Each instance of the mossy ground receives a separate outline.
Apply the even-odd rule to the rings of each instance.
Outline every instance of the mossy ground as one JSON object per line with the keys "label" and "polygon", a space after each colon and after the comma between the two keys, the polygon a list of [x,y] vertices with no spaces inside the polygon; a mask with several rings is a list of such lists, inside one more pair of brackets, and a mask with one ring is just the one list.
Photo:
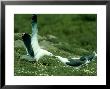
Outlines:
{"label": "mossy ground", "polygon": [[[91,54],[95,49],[96,52],[97,48],[97,23],[97,17],[95,14],[87,15],[76,15],[78,14],[72,15],[60,15],[54,15],[56,14],[50,15],[45,14],[41,14],[39,15],[38,16],[38,20],[39,38],[39,43],[41,47],[53,53],[53,54],[68,58],[79,56],[87,55]],[[65,65],[55,58],[53,57],[45,56],[41,58],[38,62],[30,62],[21,58],[21,56],[26,54],[25,48],[21,38],[23,32],[24,33],[25,32],[31,34],[31,14],[27,15],[15,14],[14,23],[14,46],[14,75],[17,76],[96,76],[97,74],[97,61],[95,60],[88,64],[80,66],[81,67],[73,67]]]}

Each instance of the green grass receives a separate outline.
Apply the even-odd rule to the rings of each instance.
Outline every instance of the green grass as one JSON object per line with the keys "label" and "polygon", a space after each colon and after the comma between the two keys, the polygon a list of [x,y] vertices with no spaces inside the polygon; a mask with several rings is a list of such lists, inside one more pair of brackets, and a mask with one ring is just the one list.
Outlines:
{"label": "green grass", "polygon": [[[46,14],[39,14],[37,18],[39,33],[38,31],[39,37],[39,42],[40,46],[56,55],[60,55],[60,56],[69,58],[79,56],[87,55],[91,54],[95,49],[96,52],[97,48],[97,15],[95,14],[77,14],[70,14],[72,15],[64,14],[66,15],[58,14],[54,14],[50,15]],[[21,38],[21,34],[25,32],[31,34],[31,14],[25,15],[19,14],[15,14],[14,19],[14,39],[15,41],[14,46],[15,44],[14,51],[14,75],[17,76],[96,76],[97,74],[97,61],[95,60],[90,63],[86,65],[82,65],[81,67],[73,67],[62,64],[62,63],[53,57],[45,56],[40,59],[39,62],[30,62],[26,60],[21,59],[21,56],[26,54],[25,48]]]}

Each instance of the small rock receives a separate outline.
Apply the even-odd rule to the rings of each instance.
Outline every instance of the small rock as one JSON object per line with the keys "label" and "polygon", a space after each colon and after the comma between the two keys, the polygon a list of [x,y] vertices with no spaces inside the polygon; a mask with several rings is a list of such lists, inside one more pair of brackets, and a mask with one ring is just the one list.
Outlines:
{"label": "small rock", "polygon": [[57,37],[52,35],[47,35],[47,38],[50,39],[57,39]]}
{"label": "small rock", "polygon": [[22,40],[16,40],[14,43],[14,47],[24,47],[24,44]]}

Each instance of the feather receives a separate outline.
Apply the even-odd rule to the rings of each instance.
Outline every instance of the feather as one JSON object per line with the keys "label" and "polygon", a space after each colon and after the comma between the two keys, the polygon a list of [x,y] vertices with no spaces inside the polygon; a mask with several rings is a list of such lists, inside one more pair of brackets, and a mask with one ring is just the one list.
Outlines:
{"label": "feather", "polygon": [[26,50],[28,54],[32,57],[34,57],[34,52],[31,45],[31,36],[29,34],[25,33],[22,35],[22,37],[23,41],[25,46],[26,46]]}

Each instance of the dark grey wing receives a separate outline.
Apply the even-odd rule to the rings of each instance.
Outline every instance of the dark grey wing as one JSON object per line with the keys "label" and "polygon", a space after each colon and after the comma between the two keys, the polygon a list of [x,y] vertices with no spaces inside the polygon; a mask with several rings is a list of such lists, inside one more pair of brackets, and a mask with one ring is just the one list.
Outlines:
{"label": "dark grey wing", "polygon": [[76,67],[81,65],[87,63],[88,60],[89,62],[88,63],[94,59],[96,58],[95,53],[92,54],[87,56],[83,56],[79,59],[73,59],[67,60],[70,62],[66,62],[66,64],[72,66],[76,66]]}
{"label": "dark grey wing", "polygon": [[26,47],[28,52],[31,57],[34,57],[34,52],[31,45],[31,36],[29,34],[25,33],[22,35],[22,37],[23,41]]}
{"label": "dark grey wing", "polygon": [[87,56],[83,56],[78,60],[83,61],[88,61],[86,60],[91,61],[95,58],[95,54],[94,53],[92,54]]}
{"label": "dark grey wing", "polygon": [[79,66],[85,63],[84,61],[80,61],[79,59],[70,59],[69,62],[66,62],[67,65],[72,66]]}

